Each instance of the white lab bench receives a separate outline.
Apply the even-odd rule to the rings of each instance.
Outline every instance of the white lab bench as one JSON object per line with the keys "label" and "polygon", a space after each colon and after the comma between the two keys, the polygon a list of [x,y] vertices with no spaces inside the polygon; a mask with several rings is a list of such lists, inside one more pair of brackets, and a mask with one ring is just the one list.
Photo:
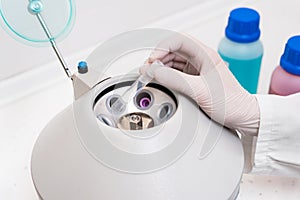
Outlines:
{"label": "white lab bench", "polygon": [[[53,117],[73,101],[73,93],[71,81],[66,78],[62,70],[58,67],[56,62],[52,62],[16,77],[0,82],[0,88],[1,92],[0,99],[0,199],[11,200],[33,200],[38,199],[34,189],[30,174],[30,166],[31,152],[36,139],[43,128],[49,121]],[[161,27],[175,29],[187,32],[198,38],[215,49],[220,38],[221,39],[228,14],[231,9],[240,5],[247,6],[257,9],[261,15],[262,40],[264,45],[265,51],[262,66],[259,88],[259,93],[266,93],[271,72],[279,62],[279,58],[282,53],[284,45],[289,37],[296,34],[300,34],[300,27],[298,21],[300,17],[300,13],[298,10],[300,6],[300,2],[296,0],[289,0],[285,1],[246,1],[242,4],[236,3],[214,9],[209,14],[204,16],[204,10],[213,8],[214,4],[207,4],[205,8],[196,7],[150,25],[150,27]],[[284,199],[295,200],[300,199],[300,180],[294,178],[262,176],[248,174],[243,176],[241,184],[240,194],[237,200],[280,200]],[[79,60],[81,58],[85,58],[94,47],[92,47],[67,58],[67,61]],[[199,20],[187,20],[195,18],[198,12]]]}

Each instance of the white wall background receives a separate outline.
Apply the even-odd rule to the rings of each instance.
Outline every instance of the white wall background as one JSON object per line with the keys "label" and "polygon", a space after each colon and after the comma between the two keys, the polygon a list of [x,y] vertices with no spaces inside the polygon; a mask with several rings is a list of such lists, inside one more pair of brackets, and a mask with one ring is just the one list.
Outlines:
{"label": "white wall background", "polygon": [[[76,0],[76,21],[73,29],[69,36],[58,45],[70,68],[75,70],[78,60],[83,59],[96,47],[96,45],[119,33],[141,27],[158,27],[187,32],[212,47],[216,49],[219,41],[223,36],[228,14],[231,9],[238,6],[251,6],[258,10],[261,14],[261,26],[262,34],[261,39],[264,43],[265,49],[261,74],[261,78],[268,81],[272,70],[277,65],[285,43],[290,36],[300,33],[297,21],[299,18],[298,10],[293,10],[299,6],[299,1],[295,0],[287,0],[284,4],[278,0],[269,1],[263,0],[235,0],[231,1],[217,0],[190,0],[186,1],[176,0],[166,0],[162,1],[158,0],[145,1],[137,0],[126,0],[122,1],[112,0]],[[0,29],[0,58],[1,62],[0,71],[0,90],[4,89],[16,83],[16,76],[20,79],[20,74],[27,75],[35,71],[37,74],[31,78],[31,80],[44,83],[49,79],[50,81],[64,74],[51,48],[52,47],[35,47],[26,45],[17,41],[12,38],[2,29]],[[23,92],[25,86],[30,83],[22,81],[22,88],[14,87],[9,91],[9,94],[17,95]],[[261,94],[267,91],[267,84],[260,84],[258,90]],[[0,101],[7,97],[8,93],[0,93]]]}
{"label": "white wall background", "polygon": [[[261,38],[263,42],[265,51],[262,66],[259,88],[259,93],[266,93],[268,88],[270,74],[277,65],[285,43],[290,36],[300,34],[300,27],[299,23],[300,15],[300,0],[294,0],[240,0],[227,1],[223,0],[153,0],[149,1],[135,0],[76,0],[77,16],[75,27],[71,33],[59,46],[67,61],[74,70],[78,60],[83,59],[95,48],[97,44],[121,32],[141,27],[158,27],[187,32],[212,47],[216,49],[218,42],[222,38],[229,11],[237,6],[246,6],[254,8],[261,13],[261,26],[262,34]],[[14,200],[25,199],[32,200],[37,198],[30,176],[30,163],[31,153],[34,143],[40,132],[50,119],[73,101],[72,86],[70,80],[66,78],[64,73],[50,48],[36,48],[17,42],[0,29],[0,83],[0,199]],[[243,177],[239,200],[249,200],[266,199],[278,200],[287,199],[292,200],[300,199],[300,179],[248,175]]]}
{"label": "white wall background", "polygon": [[[266,93],[268,89],[269,80],[273,69],[278,65],[280,56],[282,54],[285,43],[290,36],[300,33],[300,28],[298,20],[300,18],[298,10],[300,1],[296,0],[287,0],[284,4],[279,0],[268,1],[266,0],[235,0],[231,1],[217,0],[191,0],[187,1],[175,0],[166,0],[162,1],[158,0],[144,1],[138,0],[114,1],[102,0],[76,0],[76,16],[77,14],[75,25],[73,30],[67,38],[58,44],[58,45],[68,64],[70,69],[75,71],[78,60],[85,59],[89,54],[98,44],[119,33],[137,28],[145,27],[166,28],[186,32],[201,40],[208,45],[216,49],[219,41],[223,37],[228,15],[231,9],[240,6],[245,6],[252,7],[259,11],[261,15],[261,29],[262,33],[261,38],[265,49],[262,66],[258,93]],[[31,47],[13,39],[4,31],[0,28],[0,55],[1,63],[0,70],[0,105],[40,89],[54,81],[60,78],[65,78],[65,75],[51,48],[52,47]]]}
{"label": "white wall background", "polygon": [[[139,27],[167,16],[181,11],[194,5],[207,1],[208,0],[190,0],[186,1],[162,0],[153,0],[149,1],[137,0],[76,0],[76,22],[73,30],[65,40],[58,44],[63,54],[66,56],[70,55],[77,51],[81,51],[98,43],[107,39],[116,34]],[[50,48],[42,47],[35,48],[37,47],[28,46],[13,39],[2,29],[0,29],[0,57],[1,61],[0,80],[16,75],[20,73],[42,65],[55,59],[54,54]],[[74,65],[77,63],[70,63],[70,65]]]}

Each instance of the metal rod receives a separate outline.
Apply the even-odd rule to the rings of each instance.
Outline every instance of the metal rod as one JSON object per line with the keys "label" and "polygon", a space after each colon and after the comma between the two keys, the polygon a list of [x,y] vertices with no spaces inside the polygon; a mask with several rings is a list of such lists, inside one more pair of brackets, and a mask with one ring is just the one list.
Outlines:
{"label": "metal rod", "polygon": [[68,77],[72,79],[72,75],[70,71],[67,66],[67,65],[60,52],[56,44],[54,39],[49,30],[43,18],[40,13],[36,13],[36,15],[44,31],[50,42],[53,49],[61,64],[64,69],[64,70]]}

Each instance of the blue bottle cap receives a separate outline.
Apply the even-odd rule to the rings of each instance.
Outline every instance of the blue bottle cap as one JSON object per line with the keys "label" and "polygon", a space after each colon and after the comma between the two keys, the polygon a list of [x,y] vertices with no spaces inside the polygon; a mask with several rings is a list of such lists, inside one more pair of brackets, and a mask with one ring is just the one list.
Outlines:
{"label": "blue bottle cap", "polygon": [[225,32],[226,37],[233,41],[241,43],[248,43],[253,42],[259,39],[260,35],[259,23],[260,17],[257,11],[254,10],[249,8],[238,8],[233,10],[232,10],[228,19],[228,23]]}
{"label": "blue bottle cap", "polygon": [[286,44],[284,52],[282,56],[281,55],[280,63],[281,67],[288,72],[295,75],[300,75],[300,36],[294,36],[290,38]]}

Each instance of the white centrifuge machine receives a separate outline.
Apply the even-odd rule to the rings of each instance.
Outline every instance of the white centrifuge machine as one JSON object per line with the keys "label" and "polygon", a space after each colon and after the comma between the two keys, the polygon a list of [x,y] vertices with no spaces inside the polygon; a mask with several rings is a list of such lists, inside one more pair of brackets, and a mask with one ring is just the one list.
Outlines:
{"label": "white centrifuge machine", "polygon": [[[68,32],[73,22],[75,6],[71,0],[59,1],[60,8],[56,10],[58,1],[52,1],[34,0],[19,2],[17,7],[11,0],[1,0],[1,16],[8,29],[21,39],[37,44],[50,43],[65,71],[74,84],[74,102],[50,121],[38,137],[33,150],[31,164],[32,179],[39,197],[46,200],[91,200],[95,199],[116,200],[122,199],[129,200],[177,200],[190,199],[229,200],[236,199],[244,166],[244,156],[242,144],[236,133],[214,122],[190,99],[157,83],[153,80],[145,85],[138,87],[122,105],[115,111],[114,106],[136,82],[139,76],[135,62],[142,63],[148,57],[138,56],[140,52],[150,52],[162,41],[172,36],[175,32],[158,29],[142,29],[120,34],[105,42],[95,49],[85,61],[79,63],[77,72],[72,74],[65,63],[56,45],[55,40]],[[161,65],[160,62],[152,65]]]}

